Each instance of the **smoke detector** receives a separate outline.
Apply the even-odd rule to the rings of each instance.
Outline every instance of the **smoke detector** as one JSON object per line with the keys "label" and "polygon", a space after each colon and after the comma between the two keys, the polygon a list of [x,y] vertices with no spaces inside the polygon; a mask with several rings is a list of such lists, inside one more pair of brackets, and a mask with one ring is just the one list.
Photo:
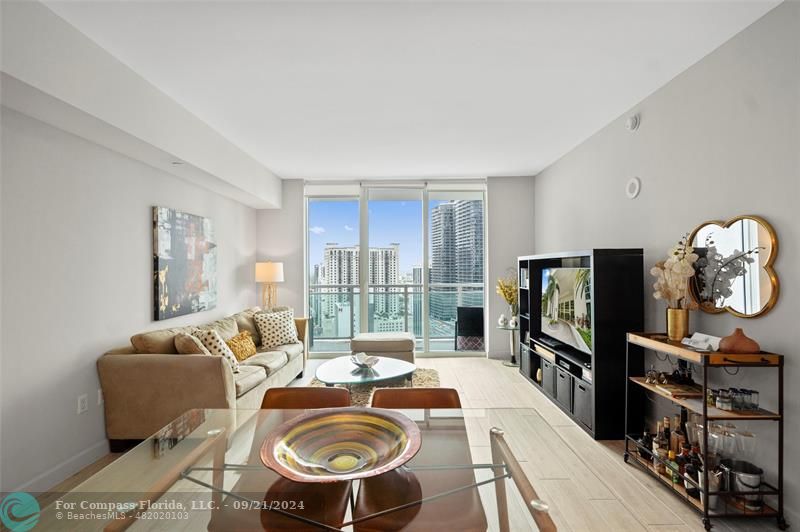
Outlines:
{"label": "smoke detector", "polygon": [[630,131],[634,131],[637,130],[640,124],[640,114],[635,114],[627,118],[625,125],[626,129]]}

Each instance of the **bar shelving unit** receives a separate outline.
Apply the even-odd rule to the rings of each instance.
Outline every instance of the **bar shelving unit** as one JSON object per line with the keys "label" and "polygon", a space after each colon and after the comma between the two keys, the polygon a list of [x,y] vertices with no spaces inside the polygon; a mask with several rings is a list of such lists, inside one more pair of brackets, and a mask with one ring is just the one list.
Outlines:
{"label": "bar shelving unit", "polygon": [[[687,348],[678,342],[669,341],[665,334],[651,333],[628,333],[626,353],[625,420],[625,462],[635,464],[670,488],[674,494],[702,515],[702,521],[706,531],[712,528],[711,518],[735,518],[774,517],[780,530],[785,530],[788,526],[784,516],[783,498],[784,452],[784,357],[774,353],[736,354],[713,352],[699,352]],[[707,464],[709,424],[713,421],[729,420],[767,421],[777,423],[778,437],[778,473],[777,486],[763,481],[757,492],[737,492],[729,490],[710,491],[709,486],[709,472],[707,467],[703,468],[702,483],[681,477],[679,482],[674,482],[671,473],[674,469],[670,464],[653,455],[651,451],[642,447],[636,440],[642,432],[643,414],[641,410],[642,401],[631,401],[631,396],[637,393],[657,396],[669,401],[681,408],[681,416],[684,420],[687,411],[702,415],[703,432],[702,459]],[[778,411],[774,412],[760,408],[756,410],[722,410],[707,404],[706,399],[708,388],[709,371],[716,368],[761,368],[777,370],[778,390]],[[631,366],[641,372],[644,349],[673,356],[702,368],[702,396],[698,398],[675,397],[651,384],[647,383],[642,375],[630,375]],[[760,495],[764,501],[758,510],[749,509],[739,500],[743,495]],[[684,480],[700,491],[700,499],[690,496],[684,485]],[[663,463],[667,471],[667,476],[658,472],[654,462]],[[714,510],[708,503],[712,497],[719,501]]]}

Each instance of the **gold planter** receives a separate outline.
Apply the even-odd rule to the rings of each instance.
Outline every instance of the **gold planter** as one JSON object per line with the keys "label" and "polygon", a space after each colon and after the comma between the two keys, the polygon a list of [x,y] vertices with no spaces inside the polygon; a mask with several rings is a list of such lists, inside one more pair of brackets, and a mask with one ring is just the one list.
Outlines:
{"label": "gold planter", "polygon": [[667,308],[667,334],[669,339],[673,341],[680,341],[689,334],[689,309],[681,309]]}

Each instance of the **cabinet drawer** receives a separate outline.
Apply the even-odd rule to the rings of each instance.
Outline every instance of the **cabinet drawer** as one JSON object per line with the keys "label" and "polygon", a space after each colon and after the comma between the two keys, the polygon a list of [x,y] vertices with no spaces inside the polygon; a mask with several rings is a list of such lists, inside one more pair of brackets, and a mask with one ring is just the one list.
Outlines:
{"label": "cabinet drawer", "polygon": [[556,366],[556,400],[565,408],[572,413],[572,391],[573,385],[572,380],[573,378],[571,374],[564,370]]}
{"label": "cabinet drawer", "polygon": [[531,357],[529,349],[523,344],[520,344],[519,362],[520,366],[520,371],[525,377],[530,378],[536,377],[531,373]]}
{"label": "cabinet drawer", "polygon": [[555,396],[555,369],[553,364],[546,360],[542,359],[541,363],[542,375],[542,382],[540,383],[545,392],[551,396]]}
{"label": "cabinet drawer", "polygon": [[573,413],[576,418],[590,429],[592,428],[592,407],[593,403],[592,398],[592,386],[578,379],[574,379],[573,400]]}

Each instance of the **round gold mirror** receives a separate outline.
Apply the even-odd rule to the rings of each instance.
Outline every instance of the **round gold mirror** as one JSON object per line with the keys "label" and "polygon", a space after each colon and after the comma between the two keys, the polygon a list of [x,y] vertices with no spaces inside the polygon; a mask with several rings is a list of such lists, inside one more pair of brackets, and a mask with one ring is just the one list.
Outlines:
{"label": "round gold mirror", "polygon": [[776,303],[779,291],[779,283],[773,267],[778,250],[778,238],[772,226],[763,218],[752,215],[742,215],[725,222],[719,221],[705,222],[693,230],[688,239],[700,258],[695,265],[697,271],[693,279],[692,294],[702,310],[711,313],[727,311],[739,317],[757,317],[769,311]]}

